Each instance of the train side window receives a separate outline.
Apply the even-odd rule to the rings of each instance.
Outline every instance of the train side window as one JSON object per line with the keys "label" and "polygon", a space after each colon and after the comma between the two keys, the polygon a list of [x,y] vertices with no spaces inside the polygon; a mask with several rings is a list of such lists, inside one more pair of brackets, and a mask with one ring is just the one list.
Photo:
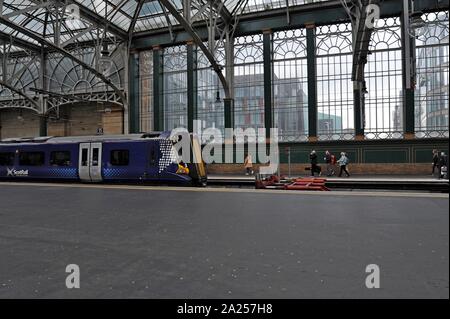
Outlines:
{"label": "train side window", "polygon": [[129,165],[129,151],[127,150],[114,150],[112,151],[111,152],[110,161],[111,165],[118,166],[125,166]]}
{"label": "train side window", "polygon": [[151,166],[155,166],[157,163],[156,152],[154,148],[152,148],[150,152],[150,164]]}
{"label": "train side window", "polygon": [[7,153],[0,153],[0,166],[12,166],[14,163],[14,154],[13,152],[9,152]]}
{"label": "train side window", "polygon": [[99,148],[93,148],[92,151],[92,166],[98,166],[99,162]]}
{"label": "train side window", "polygon": [[45,161],[45,153],[43,152],[20,152],[19,155],[19,165],[24,166],[40,166],[44,165]]}
{"label": "train side window", "polygon": [[88,150],[87,148],[83,148],[82,150],[82,154],[81,158],[82,166],[87,166],[88,164]]}
{"label": "train side window", "polygon": [[50,165],[55,166],[69,166],[71,165],[70,156],[70,152],[68,151],[55,151],[50,153]]}

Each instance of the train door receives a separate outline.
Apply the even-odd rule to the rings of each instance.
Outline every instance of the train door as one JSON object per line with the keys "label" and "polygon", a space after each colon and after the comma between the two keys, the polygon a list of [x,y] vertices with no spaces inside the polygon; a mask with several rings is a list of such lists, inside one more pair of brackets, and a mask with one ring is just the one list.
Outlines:
{"label": "train door", "polygon": [[90,143],[80,143],[79,150],[79,170],[78,168],[80,180],[85,181],[91,181],[89,170],[90,147]]}
{"label": "train door", "polygon": [[80,143],[79,150],[79,176],[82,181],[93,182],[97,182],[102,181],[102,176],[101,172],[102,166],[101,167],[102,159],[102,143]]}

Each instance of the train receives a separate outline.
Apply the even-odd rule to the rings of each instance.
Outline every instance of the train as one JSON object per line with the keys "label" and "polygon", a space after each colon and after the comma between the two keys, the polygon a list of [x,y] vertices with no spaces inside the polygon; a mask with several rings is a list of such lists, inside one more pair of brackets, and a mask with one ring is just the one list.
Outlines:
{"label": "train", "polygon": [[170,184],[200,186],[207,186],[207,175],[205,165],[201,158],[201,146],[195,135],[189,133],[192,160],[183,162],[181,156],[174,146],[176,142],[169,132],[152,132],[139,134],[83,136],[75,137],[53,137],[11,138],[0,141],[0,180],[17,181],[52,181],[98,183],[131,183]]}

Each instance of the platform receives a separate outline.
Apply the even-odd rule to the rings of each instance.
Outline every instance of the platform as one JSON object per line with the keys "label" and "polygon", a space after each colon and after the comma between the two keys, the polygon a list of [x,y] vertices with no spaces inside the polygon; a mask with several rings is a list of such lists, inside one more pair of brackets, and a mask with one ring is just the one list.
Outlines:
{"label": "platform", "polygon": [[[334,192],[330,193],[282,192],[269,190],[132,186],[109,185],[0,183],[0,298],[264,298],[449,298],[449,292],[449,207],[448,194],[389,192]],[[81,289],[65,289],[65,266],[73,263],[79,265],[81,273]],[[381,289],[366,289],[365,284],[365,266],[376,263],[381,269]]]}

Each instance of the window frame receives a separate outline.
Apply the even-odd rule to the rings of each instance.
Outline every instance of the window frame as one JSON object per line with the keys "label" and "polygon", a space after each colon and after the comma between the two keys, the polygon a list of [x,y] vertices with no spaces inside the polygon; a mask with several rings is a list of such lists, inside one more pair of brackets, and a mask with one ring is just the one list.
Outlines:
{"label": "window frame", "polygon": [[[19,151],[18,157],[19,161],[19,166],[34,166],[36,167],[45,166],[46,162],[44,161],[46,160],[44,151]],[[21,157],[25,154],[42,154],[42,162],[39,164],[23,164],[22,162],[23,158]]]}
{"label": "window frame", "polygon": [[[130,164],[130,150],[128,149],[115,149],[110,151],[110,157],[109,162],[111,166],[129,166]],[[117,164],[113,162],[114,157],[113,156],[114,152],[125,152],[126,156],[127,154],[126,160],[126,164]],[[120,156],[119,158],[119,162],[121,160]]]}
{"label": "window frame", "polygon": [[[50,152],[49,161],[49,165],[52,166],[60,166],[62,167],[71,166],[72,163],[71,158],[71,153],[70,151],[60,150],[55,150],[57,151],[52,151]],[[62,165],[58,164],[54,164],[53,161],[53,155],[57,153],[68,153],[68,164]]]}

